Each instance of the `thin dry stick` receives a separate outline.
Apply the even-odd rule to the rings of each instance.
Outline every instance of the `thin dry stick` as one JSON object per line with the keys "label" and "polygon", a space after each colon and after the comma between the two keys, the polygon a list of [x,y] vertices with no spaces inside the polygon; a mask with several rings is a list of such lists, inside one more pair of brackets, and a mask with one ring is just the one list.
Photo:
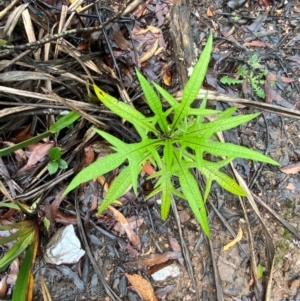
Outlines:
{"label": "thin dry stick", "polygon": [[126,1],[122,6],[119,12],[113,17],[109,19],[102,24],[98,26],[78,29],[73,29],[49,36],[45,38],[35,42],[23,44],[21,45],[4,45],[0,46],[0,49],[3,49],[3,51],[0,51],[0,55],[5,55],[15,50],[33,49],[37,49],[43,45],[52,41],[58,39],[69,36],[69,35],[73,35],[81,33],[89,33],[102,30],[105,26],[109,24],[121,16],[128,5],[130,1]]}
{"label": "thin dry stick", "polygon": [[197,300],[200,300],[199,291],[196,282],[191,262],[189,251],[187,247],[183,236],[182,229],[180,221],[179,215],[173,195],[171,204],[172,208],[175,217],[176,223],[177,221],[178,230],[180,237],[181,245],[183,253],[184,258],[186,262],[188,272],[194,288],[195,289],[196,297]]}
{"label": "thin dry stick", "polygon": [[77,219],[77,223],[79,231],[79,233],[84,245],[86,253],[100,280],[108,296],[113,300],[121,301],[121,300],[112,289],[108,284],[103,274],[95,260],[90,248],[85,232],[83,226],[80,214],[80,212],[78,200],[78,195],[76,191],[75,198],[75,206]]}

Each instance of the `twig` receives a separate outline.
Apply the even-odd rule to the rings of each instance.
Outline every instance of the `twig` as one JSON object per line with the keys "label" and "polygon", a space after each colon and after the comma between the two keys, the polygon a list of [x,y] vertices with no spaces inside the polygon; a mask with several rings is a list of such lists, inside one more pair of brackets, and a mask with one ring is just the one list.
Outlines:
{"label": "twig", "polygon": [[121,16],[128,5],[130,1],[126,1],[122,6],[120,11],[113,17],[104,22],[100,25],[95,27],[82,28],[78,29],[73,29],[49,36],[40,40],[35,42],[18,45],[4,45],[0,46],[0,56],[9,54],[10,53],[15,50],[33,49],[37,49],[41,47],[41,46],[54,40],[69,36],[70,35],[74,35],[80,33],[89,33],[102,30],[104,27],[113,21]]}

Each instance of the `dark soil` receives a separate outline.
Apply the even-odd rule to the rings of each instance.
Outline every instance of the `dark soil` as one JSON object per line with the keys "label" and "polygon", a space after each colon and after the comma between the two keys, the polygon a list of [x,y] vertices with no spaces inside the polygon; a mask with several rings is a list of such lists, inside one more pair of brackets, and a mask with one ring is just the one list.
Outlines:
{"label": "dark soil", "polygon": [[[31,204],[39,198],[38,219],[46,217],[51,221],[50,233],[41,226],[41,249],[34,268],[35,283],[33,300],[42,300],[41,274],[45,280],[53,300],[142,300],[127,279],[126,274],[138,274],[149,280],[159,300],[204,300],[282,301],[300,300],[300,181],[297,166],[300,160],[299,133],[300,65],[300,4],[298,0],[282,1],[261,0],[257,1],[172,1],[146,0],[106,26],[105,31],[71,33],[60,40],[54,39],[48,48],[38,44],[32,49],[25,45],[28,41],[22,17],[18,15],[19,24],[12,25],[12,33],[5,26],[10,22],[8,13],[1,21],[2,38],[16,46],[14,50],[0,49],[0,76],[0,127],[1,149],[9,145],[25,127],[29,126],[28,136],[21,134],[23,140],[44,132],[62,111],[75,109],[86,114],[73,126],[49,138],[63,150],[63,157],[69,164],[69,170],[61,170],[54,176],[50,176],[46,168],[49,159],[46,155],[33,166],[20,172],[28,160],[24,148],[22,155],[13,154],[0,158],[0,170],[1,180],[14,199]],[[92,124],[109,131],[130,144],[139,138],[129,125],[120,121],[106,109],[88,97],[85,82],[91,80],[122,101],[130,101],[144,113],[148,110],[137,83],[134,71],[135,65],[152,81],[157,82],[174,94],[182,89],[189,75],[189,71],[205,45],[210,29],[214,35],[214,49],[204,88],[210,91],[209,105],[219,110],[224,110],[236,103],[238,107],[237,114],[263,112],[257,119],[234,130],[223,133],[226,141],[239,144],[266,154],[287,168],[282,171],[277,167],[241,159],[235,160],[234,167],[249,187],[260,212],[260,219],[248,198],[242,201],[214,184],[207,205],[211,229],[211,240],[205,237],[186,202],[176,199],[176,205],[167,221],[161,221],[158,198],[144,199],[154,187],[145,174],[141,174],[137,198],[131,190],[125,194],[118,209],[127,219],[132,217],[132,226],[140,241],[140,247],[134,246],[126,234],[117,227],[117,217],[108,210],[98,217],[96,208],[102,199],[105,186],[101,180],[83,184],[78,191],[62,199],[61,194],[74,175],[92,160],[107,153],[107,145],[90,133]],[[51,265],[43,260],[47,244],[58,228],[73,223],[86,255],[76,264]],[[28,9],[37,40],[53,28],[56,33],[64,2],[50,0],[29,2]],[[254,71],[269,70],[269,76],[261,87],[267,95],[264,99],[258,97],[247,81],[239,85],[223,85],[219,80],[224,76],[237,77],[238,66],[246,66],[253,54],[257,54],[261,68]],[[112,17],[120,8],[118,1],[101,1],[98,11],[92,5],[87,15],[77,13],[65,30],[96,26]],[[153,281],[153,273],[164,266],[174,267],[166,280]],[[243,232],[242,239],[227,251],[222,250],[235,237],[240,226]],[[20,218],[16,212],[7,217],[7,209],[1,208],[1,219],[16,221]],[[161,49],[144,61],[140,59],[152,49],[156,39]],[[139,33],[148,26],[156,27],[160,32]],[[149,264],[144,263],[152,254],[160,255]],[[6,7],[10,1],[1,1],[0,11]],[[250,104],[243,105],[238,99],[248,99]],[[258,264],[263,267],[263,273],[256,272]],[[115,175],[108,175],[105,181],[109,183]],[[204,180],[199,176],[199,186],[203,186]],[[15,7],[21,9],[27,0]],[[11,298],[11,288],[5,297]],[[225,172],[233,173],[228,167]],[[52,97],[53,93],[61,98]]]}

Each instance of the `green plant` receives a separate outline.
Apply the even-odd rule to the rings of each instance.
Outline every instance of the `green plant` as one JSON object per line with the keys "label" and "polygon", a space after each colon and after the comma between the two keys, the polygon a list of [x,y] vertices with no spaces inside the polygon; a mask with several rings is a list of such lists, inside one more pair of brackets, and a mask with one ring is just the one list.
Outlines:
{"label": "green plant", "polygon": [[48,130],[43,133],[24,141],[12,146],[2,149],[0,149],[0,157],[7,155],[17,150],[39,141],[49,136],[58,132],[64,128],[68,127],[69,126],[81,116],[78,113],[74,112],[69,112],[69,113],[65,115],[58,120],[53,124],[50,126],[49,130]]}
{"label": "green plant", "polygon": [[[0,225],[0,231],[14,231],[6,237],[0,239],[0,244],[4,249],[7,248],[7,244],[11,244],[6,252],[0,260],[0,272],[5,271],[16,258],[24,252],[26,253],[22,261],[12,296],[12,301],[24,301],[31,300],[33,284],[33,266],[37,253],[39,238],[39,227],[37,221],[33,219],[29,220],[25,220],[12,224]],[[29,213],[32,211],[29,207],[23,204],[21,209],[17,204],[2,202],[0,202],[0,206],[15,209],[15,210]]]}
{"label": "green plant", "polygon": [[253,54],[249,60],[247,61],[247,65],[240,65],[237,70],[238,78],[236,78],[225,76],[220,79],[220,82],[224,84],[233,85],[246,83],[250,85],[256,95],[261,98],[265,98],[265,92],[261,86],[265,84],[265,77],[269,71],[263,69],[263,68],[259,63],[260,60],[257,54]]}
{"label": "green plant", "polygon": [[50,149],[48,153],[48,154],[51,159],[48,164],[47,167],[50,175],[51,175],[57,172],[59,168],[62,169],[67,169],[68,167],[68,165],[66,161],[62,159],[61,158],[62,153],[61,152],[61,148],[59,147],[55,147],[51,149]]}
{"label": "green plant", "polygon": [[[101,205],[97,208],[99,213],[118,198],[132,185],[135,193],[137,194],[137,179],[144,165],[149,161],[158,171],[148,177],[156,179],[155,188],[148,198],[161,192],[161,217],[167,219],[173,194],[187,201],[206,235],[210,235],[205,205],[205,201],[209,193],[213,181],[215,181],[225,189],[234,194],[245,196],[244,190],[231,178],[220,170],[236,157],[256,160],[278,165],[274,160],[255,151],[229,143],[216,142],[215,133],[230,129],[257,117],[259,113],[242,116],[231,116],[237,108],[230,108],[223,112],[206,109],[207,96],[199,108],[192,108],[191,105],[195,99],[203,82],[210,59],[212,48],[212,35],[210,35],[199,60],[195,66],[193,72],[184,89],[181,102],[179,102],[165,90],[153,82],[153,84],[162,97],[169,103],[170,107],[164,111],[160,98],[150,84],[139,71],[135,71],[153,116],[147,117],[131,106],[119,101],[94,85],[95,93],[103,104],[118,115],[133,124],[140,136],[141,142],[127,144],[108,133],[98,129],[94,129],[97,133],[110,143],[115,152],[91,164],[76,175],[67,188],[64,195],[82,183],[113,170],[125,163],[123,168],[108,190]],[[202,195],[194,175],[193,170],[198,170],[206,179],[206,188]],[[204,117],[210,115],[215,116],[215,121],[210,121]],[[210,160],[208,154],[213,155]]]}

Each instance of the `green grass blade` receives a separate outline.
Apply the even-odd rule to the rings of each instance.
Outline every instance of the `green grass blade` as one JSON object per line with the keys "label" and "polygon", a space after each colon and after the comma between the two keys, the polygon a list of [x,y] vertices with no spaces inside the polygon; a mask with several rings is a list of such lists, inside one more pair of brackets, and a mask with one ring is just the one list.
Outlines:
{"label": "green grass blade", "polygon": [[31,279],[29,278],[33,277],[32,273],[32,269],[34,262],[36,254],[36,244],[32,243],[28,248],[25,255],[24,259],[23,259],[13,292],[12,301],[29,301],[28,296],[28,295],[32,293],[28,291],[30,286],[29,284]]}
{"label": "green grass blade", "polygon": [[51,131],[46,131],[46,132],[31,138],[25,141],[21,142],[17,144],[0,150],[0,157],[7,155],[17,150],[27,147],[27,146],[35,143],[53,134],[52,133]]}
{"label": "green grass blade", "polygon": [[50,131],[51,133],[55,133],[69,126],[77,120],[80,116],[78,113],[74,112],[70,112],[66,115],[65,115],[58,120],[50,127]]}
{"label": "green grass blade", "polygon": [[23,237],[21,236],[26,236],[31,232],[33,231],[33,228],[29,227],[28,228],[22,229],[6,237],[0,239],[0,245],[7,244],[5,243],[11,242],[17,239]]}
{"label": "green grass blade", "polygon": [[5,207],[17,210],[19,211],[20,209],[18,205],[13,203],[4,202],[0,202],[0,207]]}
{"label": "green grass blade", "polygon": [[23,229],[27,227],[32,227],[35,223],[35,221],[33,220],[24,220],[26,221],[22,221],[17,223],[6,225],[0,225],[0,230],[6,230],[19,229]]}
{"label": "green grass blade", "polygon": [[140,84],[144,94],[149,106],[154,114],[157,116],[157,120],[158,124],[163,132],[166,133],[168,132],[168,124],[164,113],[162,109],[162,106],[161,101],[156,93],[150,84],[144,76],[136,69],[136,73]]}
{"label": "green grass blade", "polygon": [[29,139],[25,141],[19,143],[13,146],[8,147],[0,150],[0,157],[7,155],[17,150],[28,146],[42,140],[43,139],[70,125],[71,124],[81,116],[75,112],[71,112],[61,118],[50,127],[50,130]]}
{"label": "green grass blade", "polygon": [[19,239],[13,246],[12,248],[8,250],[6,254],[0,259],[0,272],[4,271],[10,265],[12,261],[20,255],[28,246],[31,243],[34,236],[34,233],[32,233],[27,236],[24,236]]}
{"label": "green grass blade", "polygon": [[207,68],[209,63],[212,50],[213,40],[212,32],[209,37],[201,55],[200,58],[194,67],[193,73],[188,81],[185,86],[183,92],[182,96],[182,100],[179,105],[174,108],[174,120],[172,126],[173,129],[176,128],[183,118],[185,118],[188,114],[190,106],[195,99],[201,87],[206,74]]}
{"label": "green grass blade", "polygon": [[111,96],[103,91],[98,87],[94,84],[94,89],[97,96],[102,103],[108,108],[119,116],[125,119],[134,125],[137,124],[139,127],[152,132],[158,134],[158,130],[156,129],[154,124],[149,122],[145,116],[134,108],[127,104],[123,102],[119,101],[115,98]]}

